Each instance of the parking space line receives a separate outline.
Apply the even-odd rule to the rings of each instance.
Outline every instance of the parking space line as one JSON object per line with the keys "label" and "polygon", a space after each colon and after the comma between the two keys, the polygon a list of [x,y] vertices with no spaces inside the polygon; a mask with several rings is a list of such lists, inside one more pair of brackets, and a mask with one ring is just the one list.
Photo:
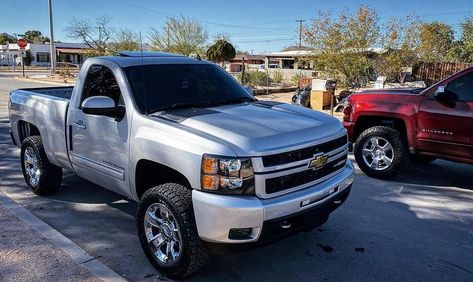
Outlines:
{"label": "parking space line", "polygon": [[69,255],[73,259],[88,270],[98,278],[107,281],[126,281],[123,277],[109,268],[94,257],[90,255],[78,245],[69,239],[36,216],[21,206],[16,202],[1,192],[0,193],[0,204],[5,207],[21,219],[27,224],[36,230],[45,238]]}

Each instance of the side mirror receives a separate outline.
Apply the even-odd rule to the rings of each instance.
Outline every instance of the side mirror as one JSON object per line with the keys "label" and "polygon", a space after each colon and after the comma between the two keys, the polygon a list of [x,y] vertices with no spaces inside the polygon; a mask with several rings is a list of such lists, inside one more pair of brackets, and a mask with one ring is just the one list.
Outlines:
{"label": "side mirror", "polygon": [[109,97],[103,96],[93,96],[85,99],[81,105],[82,111],[87,114],[96,115],[101,115],[114,117],[120,120],[124,116],[125,112],[125,108],[122,106],[116,106],[114,100]]}
{"label": "side mirror", "polygon": [[251,86],[247,85],[243,86],[243,87],[249,94],[253,95],[253,90]]}

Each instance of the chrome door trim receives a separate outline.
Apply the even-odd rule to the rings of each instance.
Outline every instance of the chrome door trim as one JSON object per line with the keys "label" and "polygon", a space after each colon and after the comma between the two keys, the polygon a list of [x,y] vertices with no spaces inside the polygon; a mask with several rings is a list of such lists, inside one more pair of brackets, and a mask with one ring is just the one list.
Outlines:
{"label": "chrome door trim", "polygon": [[100,163],[96,161],[80,155],[74,153],[73,155],[74,161],[78,164],[80,164],[89,168],[93,170],[96,170],[113,177],[124,181],[125,179],[125,174],[124,169],[121,169],[104,163]]}

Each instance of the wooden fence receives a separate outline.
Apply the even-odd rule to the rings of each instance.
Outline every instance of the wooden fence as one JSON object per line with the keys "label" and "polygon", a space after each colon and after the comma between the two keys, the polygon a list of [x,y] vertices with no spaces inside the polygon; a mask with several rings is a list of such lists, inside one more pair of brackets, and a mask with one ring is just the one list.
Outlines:
{"label": "wooden fence", "polygon": [[447,77],[452,74],[453,74],[473,65],[472,63],[427,63],[423,62],[425,63],[420,63],[416,65],[413,69],[412,75],[415,80],[421,80],[425,81],[426,85],[429,86]]}

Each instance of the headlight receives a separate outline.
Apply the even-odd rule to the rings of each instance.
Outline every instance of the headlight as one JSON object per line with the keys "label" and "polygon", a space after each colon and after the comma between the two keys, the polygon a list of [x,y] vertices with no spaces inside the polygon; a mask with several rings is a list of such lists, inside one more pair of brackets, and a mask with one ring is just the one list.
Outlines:
{"label": "headlight", "polygon": [[201,170],[202,174],[201,179],[202,190],[211,192],[237,194],[254,194],[254,176],[252,164],[250,158],[243,158],[221,157],[208,155],[204,155],[202,159],[202,166]]}

